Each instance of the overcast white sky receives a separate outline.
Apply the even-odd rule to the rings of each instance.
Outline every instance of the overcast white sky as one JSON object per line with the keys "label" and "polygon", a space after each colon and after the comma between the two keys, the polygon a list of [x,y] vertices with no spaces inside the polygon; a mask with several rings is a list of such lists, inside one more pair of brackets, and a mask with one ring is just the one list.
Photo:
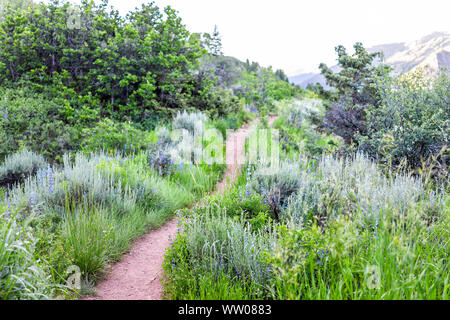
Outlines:
{"label": "overcast white sky", "polygon": [[[321,61],[331,65],[335,63],[334,46],[342,44],[350,48],[356,41],[361,41],[366,46],[396,42],[413,41],[435,31],[450,31],[450,0],[377,0],[373,1],[359,0],[204,0],[154,0],[160,8],[169,5],[177,10],[190,31],[195,32],[212,32],[216,23],[221,34],[225,54],[244,60],[248,58],[265,66],[271,65],[276,69],[284,69],[289,75],[309,71],[315,71]],[[110,4],[124,13],[151,0],[110,0]]]}

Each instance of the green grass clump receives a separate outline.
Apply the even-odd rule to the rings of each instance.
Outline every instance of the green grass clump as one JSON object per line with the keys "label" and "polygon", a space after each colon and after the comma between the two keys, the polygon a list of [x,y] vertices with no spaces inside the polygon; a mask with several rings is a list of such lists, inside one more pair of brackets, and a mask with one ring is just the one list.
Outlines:
{"label": "green grass clump", "polygon": [[16,221],[11,209],[0,206],[0,268],[1,272],[0,277],[0,300],[47,299],[51,297],[55,288],[50,277],[46,271],[46,266],[34,256],[36,241],[30,229],[23,226]]}
{"label": "green grass clump", "polygon": [[[271,241],[270,231],[266,228],[253,233],[251,227],[233,219],[227,214],[226,209],[221,207],[216,201],[203,208],[198,208],[191,211],[187,210],[181,213],[179,217],[184,230],[177,238],[165,258],[164,269],[169,279],[165,286],[169,298],[176,299],[228,299],[232,297],[238,299],[250,299],[259,297],[268,281],[268,265],[263,262],[263,253],[270,249]],[[245,292],[245,296],[239,296]]]}

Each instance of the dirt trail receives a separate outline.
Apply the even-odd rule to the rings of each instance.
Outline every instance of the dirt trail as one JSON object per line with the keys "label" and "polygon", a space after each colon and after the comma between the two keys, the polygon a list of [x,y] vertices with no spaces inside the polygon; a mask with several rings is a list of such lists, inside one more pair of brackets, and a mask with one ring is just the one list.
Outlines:
{"label": "dirt trail", "polygon": [[[166,249],[170,247],[171,243],[176,236],[177,232],[177,221],[173,219],[159,229],[150,232],[135,243],[129,253],[126,254],[121,261],[112,265],[111,272],[106,280],[98,284],[96,288],[97,296],[84,298],[84,300],[161,300],[163,291],[161,280],[163,273],[163,262]],[[249,127],[258,120],[255,120],[230,135],[227,140],[227,168],[222,181],[217,184],[215,193],[223,193],[228,187],[234,183],[239,172],[240,166],[245,156],[244,148],[245,142]]]}

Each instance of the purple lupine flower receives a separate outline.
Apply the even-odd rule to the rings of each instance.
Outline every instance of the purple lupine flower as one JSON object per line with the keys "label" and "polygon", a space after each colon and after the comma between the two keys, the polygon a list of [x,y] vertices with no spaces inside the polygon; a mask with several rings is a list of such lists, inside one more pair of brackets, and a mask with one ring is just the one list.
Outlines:
{"label": "purple lupine flower", "polygon": [[30,195],[30,202],[32,209],[36,204],[36,195],[34,191],[32,191]]}
{"label": "purple lupine flower", "polygon": [[5,199],[5,203],[7,207],[6,214],[7,217],[10,217],[11,215],[11,205],[9,201]]}
{"label": "purple lupine flower", "polygon": [[248,199],[250,196],[250,184],[251,183],[247,182],[246,187],[245,195]]}
{"label": "purple lupine flower", "polygon": [[181,159],[178,169],[182,174],[184,171],[184,164],[182,160]]}
{"label": "purple lupine flower", "polygon": [[41,184],[42,186],[43,178],[43,169],[39,169],[37,173],[37,179],[39,187]]}
{"label": "purple lupine flower", "polygon": [[47,177],[49,185],[49,192],[52,193],[53,193],[54,189],[54,183],[53,170],[50,165],[48,165],[47,172]]}

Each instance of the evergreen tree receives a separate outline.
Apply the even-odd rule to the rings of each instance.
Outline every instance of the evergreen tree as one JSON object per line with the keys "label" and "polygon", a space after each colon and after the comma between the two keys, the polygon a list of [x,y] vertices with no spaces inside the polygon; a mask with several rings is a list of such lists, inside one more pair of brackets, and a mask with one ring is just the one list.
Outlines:
{"label": "evergreen tree", "polygon": [[361,43],[354,44],[355,53],[352,55],[347,54],[345,47],[341,45],[335,48],[337,54],[340,71],[336,73],[331,70],[326,64],[322,63],[319,67],[328,84],[337,90],[330,95],[334,101],[327,113],[324,122],[326,127],[330,129],[336,134],[344,138],[347,143],[352,142],[357,133],[364,134],[367,129],[366,116],[369,108],[378,106],[381,100],[381,96],[377,85],[377,81],[381,75],[389,73],[391,67],[385,66],[374,66],[374,62],[377,57],[381,57],[381,53],[368,53]]}
{"label": "evergreen tree", "polygon": [[346,96],[351,98],[353,105],[362,104],[376,104],[379,99],[375,81],[377,77],[392,70],[387,66],[377,67],[373,65],[374,60],[382,56],[382,52],[368,53],[361,43],[354,44],[355,53],[352,55],[348,55],[344,46],[341,45],[335,48],[338,58],[338,64],[342,71],[335,73],[322,62],[319,67],[323,76],[327,79],[327,84],[337,89],[340,98]]}
{"label": "evergreen tree", "polygon": [[221,56],[223,55],[222,48],[222,43],[221,36],[218,30],[217,25],[215,25],[213,34],[212,35],[210,44],[211,52],[214,56]]}

